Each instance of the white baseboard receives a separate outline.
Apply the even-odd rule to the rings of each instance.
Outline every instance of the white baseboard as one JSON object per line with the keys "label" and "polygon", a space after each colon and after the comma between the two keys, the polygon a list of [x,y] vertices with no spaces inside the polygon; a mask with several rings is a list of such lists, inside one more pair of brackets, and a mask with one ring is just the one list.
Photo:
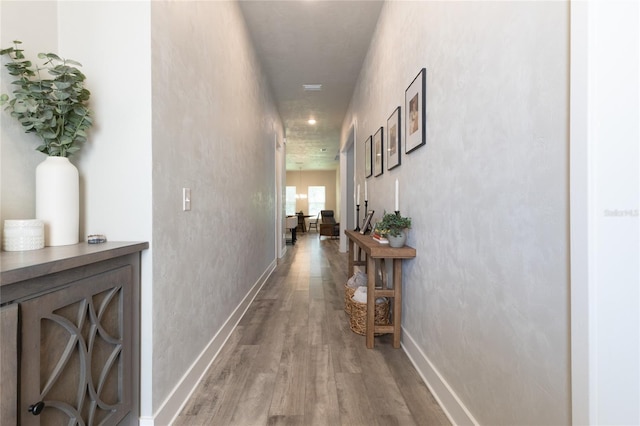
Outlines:
{"label": "white baseboard", "polygon": [[410,334],[403,329],[402,332],[402,347],[412,363],[435,398],[453,425],[480,425],[460,399],[417,344]]}
{"label": "white baseboard", "polygon": [[169,425],[173,422],[189,399],[191,395],[215,358],[260,290],[276,267],[277,263],[275,259],[268,267],[223,325],[182,378],[166,399],[153,417],[140,417],[140,426],[164,426]]}

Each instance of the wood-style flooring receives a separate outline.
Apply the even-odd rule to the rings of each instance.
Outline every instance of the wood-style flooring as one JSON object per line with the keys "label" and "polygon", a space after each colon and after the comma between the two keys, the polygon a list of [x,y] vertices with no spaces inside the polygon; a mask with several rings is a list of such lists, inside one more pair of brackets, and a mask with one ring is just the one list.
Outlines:
{"label": "wood-style flooring", "polygon": [[337,241],[309,233],[300,236],[295,246],[288,246],[288,251],[259,293],[181,412],[173,425],[245,425],[450,425],[448,420],[402,349],[393,349],[390,335],[376,337],[375,349],[365,349],[365,338],[352,332],[344,308],[344,284],[347,279],[347,254],[339,253]]}

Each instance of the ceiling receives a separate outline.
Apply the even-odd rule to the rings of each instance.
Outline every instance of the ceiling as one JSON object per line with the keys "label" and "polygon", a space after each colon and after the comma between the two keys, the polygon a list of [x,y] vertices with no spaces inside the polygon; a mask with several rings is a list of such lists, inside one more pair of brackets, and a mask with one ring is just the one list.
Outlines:
{"label": "ceiling", "polygon": [[[286,170],[337,170],[340,138],[342,124],[383,3],[382,1],[312,0],[283,1],[279,0],[259,1],[241,0],[239,4],[244,16],[258,56],[269,79],[275,100],[285,128],[287,159]],[[305,90],[304,85],[322,84],[322,91]],[[308,124],[310,117],[317,121],[315,125]]]}

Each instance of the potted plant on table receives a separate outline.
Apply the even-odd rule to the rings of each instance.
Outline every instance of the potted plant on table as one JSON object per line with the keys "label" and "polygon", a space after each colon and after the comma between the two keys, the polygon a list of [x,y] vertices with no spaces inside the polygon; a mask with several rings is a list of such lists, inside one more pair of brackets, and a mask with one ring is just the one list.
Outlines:
{"label": "potted plant on table", "polygon": [[411,226],[411,218],[403,217],[399,214],[391,213],[385,213],[380,221],[376,225],[376,232],[387,238],[391,247],[403,247],[406,241],[407,231]]}
{"label": "potted plant on table", "polygon": [[[45,220],[45,245],[62,245],[78,243],[79,215],[79,181],[77,168],[68,161],[68,157],[78,151],[87,139],[87,132],[93,123],[88,105],[90,93],[84,86],[85,76],[77,67],[82,65],[74,60],[64,59],[53,53],[40,53],[37,57],[45,61],[42,67],[35,66],[24,55],[23,50],[19,48],[21,41],[14,41],[14,46],[0,50],[0,55],[10,59],[4,64],[9,74],[18,78],[10,83],[18,87],[13,92],[13,99],[6,94],[0,94],[0,102],[11,115],[19,121],[26,133],[35,133],[44,142],[35,149],[49,156],[36,168],[36,218]],[[46,71],[47,75],[40,75]]]}

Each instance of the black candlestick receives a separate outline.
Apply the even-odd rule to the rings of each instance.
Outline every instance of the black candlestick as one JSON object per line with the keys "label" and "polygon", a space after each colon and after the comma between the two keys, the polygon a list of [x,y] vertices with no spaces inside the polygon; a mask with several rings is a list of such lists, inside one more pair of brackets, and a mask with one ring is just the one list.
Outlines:
{"label": "black candlestick", "polygon": [[359,222],[359,215],[360,205],[358,204],[356,205],[357,209],[357,218],[356,223],[357,225],[354,231],[360,231]]}

